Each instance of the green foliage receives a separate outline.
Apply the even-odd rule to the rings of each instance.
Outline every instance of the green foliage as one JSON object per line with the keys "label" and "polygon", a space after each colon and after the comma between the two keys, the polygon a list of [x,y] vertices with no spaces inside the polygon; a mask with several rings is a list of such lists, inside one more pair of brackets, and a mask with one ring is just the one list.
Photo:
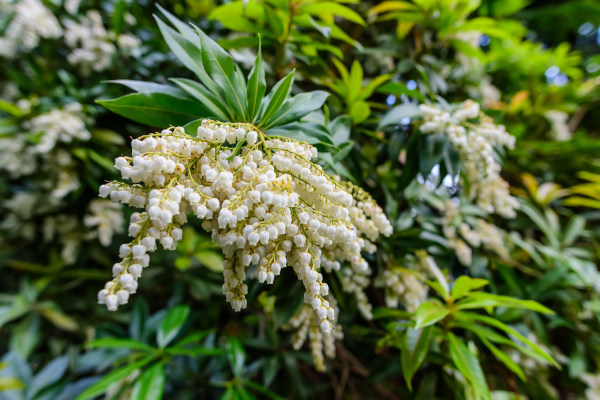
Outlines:
{"label": "green foliage", "polygon": [[[600,9],[594,1],[582,0],[548,4],[538,1],[421,0],[372,2],[292,0],[210,1],[162,2],[158,9],[151,3],[114,0],[80,2],[39,2],[57,18],[62,35],[42,38],[31,49],[22,41],[10,57],[10,24],[14,19],[13,2],[2,2],[0,21],[0,212],[0,399],[183,398],[389,398],[516,399],[595,398],[600,361],[599,186],[600,167],[597,123],[600,107],[598,36]],[[373,273],[365,294],[373,308],[373,321],[364,320],[353,289],[335,272],[326,280],[344,312],[339,322],[345,337],[335,342],[336,357],[325,361],[326,373],[316,373],[313,342],[309,334],[306,347],[296,347],[301,330],[291,325],[303,306],[301,283],[286,269],[275,286],[249,284],[248,311],[234,315],[222,296],[222,256],[217,245],[193,222],[173,254],[158,253],[139,284],[139,301],[111,314],[97,306],[93,293],[114,262],[111,257],[125,238],[124,221],[94,226],[91,208],[100,184],[114,173],[112,157],[127,152],[126,143],[151,129],[182,125],[193,136],[202,118],[252,124],[269,134],[308,141],[319,149],[319,164],[331,174],[343,176],[373,195],[393,222],[395,233],[366,258]],[[466,99],[478,100],[486,114],[517,138],[515,150],[494,149],[493,155],[520,206],[514,219],[491,214],[472,202],[464,160],[446,135],[421,133],[424,115],[418,104],[436,104],[448,110]],[[48,153],[37,151],[53,129],[35,130],[33,121],[76,102],[83,106],[74,114],[91,136],[87,140],[66,134],[81,130],[69,124]],[[99,13],[95,39],[68,45],[65,33],[72,22],[91,27],[88,11]],[[86,50],[85,44],[96,44],[88,73],[72,54]],[[100,227],[111,227],[112,244],[101,244]],[[470,263],[461,262],[459,240],[470,249]],[[141,41],[126,47],[128,35]],[[115,213],[129,219],[129,212],[118,209]],[[18,175],[31,164],[33,172]],[[471,230],[478,239],[468,242]]]}

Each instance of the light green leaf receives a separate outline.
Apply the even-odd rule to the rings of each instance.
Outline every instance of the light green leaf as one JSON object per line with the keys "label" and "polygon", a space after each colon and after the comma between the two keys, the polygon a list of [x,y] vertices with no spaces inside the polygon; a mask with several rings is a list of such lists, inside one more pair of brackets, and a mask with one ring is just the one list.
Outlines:
{"label": "light green leaf", "polygon": [[158,400],[162,399],[165,383],[166,376],[165,375],[165,367],[164,363],[160,362],[152,365],[145,371],[142,374],[137,380],[130,397],[133,400]]}
{"label": "light green leaf", "polygon": [[310,3],[304,3],[300,8],[300,12],[306,13],[317,16],[324,14],[339,16],[348,20],[356,23],[361,25],[365,25],[365,22],[361,16],[357,13],[351,9],[338,3],[325,1],[326,2]]}
{"label": "light green leaf", "polygon": [[452,298],[457,299],[464,296],[470,292],[475,289],[481,288],[490,282],[484,279],[474,278],[465,275],[461,275],[453,284],[451,291]]}
{"label": "light green leaf", "polygon": [[449,313],[449,309],[440,303],[429,300],[431,301],[424,302],[419,306],[415,313],[415,327],[416,329],[424,327],[430,325],[434,324],[439,321],[446,317]]}
{"label": "light green leaf", "polygon": [[157,332],[157,342],[159,347],[163,348],[171,342],[175,338],[182,328],[188,317],[191,309],[185,305],[181,305],[170,310],[163,320],[160,327]]}
{"label": "light green leaf", "polygon": [[478,360],[469,350],[467,346],[455,336],[452,333],[448,333],[448,338],[450,346],[450,355],[454,364],[461,373],[469,382],[480,396],[486,399],[491,399],[486,380]]}
{"label": "light green leaf", "polygon": [[530,300],[523,300],[511,297],[482,292],[472,292],[456,304],[456,308],[460,310],[490,307],[504,307],[511,308],[526,309],[547,314],[554,314],[553,311],[537,302]]}
{"label": "light green leaf", "polygon": [[363,122],[369,117],[370,113],[370,107],[366,102],[362,101],[358,101],[353,103],[350,110],[350,115],[352,119],[353,123],[358,124]]}

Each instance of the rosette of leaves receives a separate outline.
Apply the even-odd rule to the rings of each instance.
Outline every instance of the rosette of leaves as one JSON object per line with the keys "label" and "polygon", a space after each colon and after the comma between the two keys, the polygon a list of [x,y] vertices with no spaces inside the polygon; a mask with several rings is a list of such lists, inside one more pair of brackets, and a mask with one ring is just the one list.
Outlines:
{"label": "rosette of leaves", "polygon": [[260,47],[253,68],[246,77],[228,53],[198,27],[186,24],[159,6],[161,12],[172,26],[155,16],[160,30],[169,48],[184,66],[195,74],[198,79],[170,78],[173,85],[131,80],[117,80],[112,82],[127,86],[136,92],[115,99],[98,101],[101,105],[122,116],[154,127],[183,126],[188,134],[195,136],[202,119],[209,119],[226,122],[239,122],[253,124],[265,134],[288,137],[313,144],[330,164],[347,154],[351,146],[332,137],[324,124],[301,119],[312,112],[321,108],[329,95],[324,91],[315,91],[291,95],[294,78],[294,70],[275,84],[268,93]]}

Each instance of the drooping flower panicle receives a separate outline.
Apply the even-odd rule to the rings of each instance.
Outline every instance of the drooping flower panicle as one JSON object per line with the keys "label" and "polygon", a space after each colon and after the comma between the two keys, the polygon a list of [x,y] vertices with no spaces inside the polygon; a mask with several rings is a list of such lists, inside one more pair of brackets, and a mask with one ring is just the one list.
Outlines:
{"label": "drooping flower panicle", "polygon": [[173,250],[182,236],[181,226],[186,223],[188,214],[192,213],[203,221],[202,226],[221,247],[225,257],[223,293],[235,311],[246,308],[248,287],[244,282],[248,273],[263,283],[272,284],[283,268],[291,266],[305,288],[304,301],[313,308],[322,333],[330,333],[336,312],[327,299],[329,289],[320,271],[341,270],[343,261],[349,264],[342,275],[345,290],[353,292],[367,317],[370,311],[363,289],[368,282],[369,265],[360,252],[375,252],[374,240],[381,234],[388,236],[392,233],[392,227],[382,210],[367,193],[351,184],[338,181],[327,175],[321,166],[312,162],[318,151],[311,145],[291,139],[267,136],[250,124],[233,124],[204,120],[197,130],[197,137],[188,136],[182,127],[168,129],[132,140],[132,157],[118,157],[114,163],[124,179],[129,179],[134,183],[112,182],[100,187],[100,195],[145,210],[132,215],[128,233],[135,239],[120,248],[121,262],[113,266],[113,278],[98,295],[98,300],[112,311],[127,302],[130,294],[135,293],[138,279],[149,262],[148,252],[156,250],[158,241],[165,249]]}

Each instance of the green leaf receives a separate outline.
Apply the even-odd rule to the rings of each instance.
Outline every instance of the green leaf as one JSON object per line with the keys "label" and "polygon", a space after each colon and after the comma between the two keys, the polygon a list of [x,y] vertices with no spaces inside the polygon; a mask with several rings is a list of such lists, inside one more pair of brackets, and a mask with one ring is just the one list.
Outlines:
{"label": "green leaf", "polygon": [[69,364],[69,359],[66,355],[54,359],[43,368],[40,372],[36,374],[32,381],[27,386],[27,390],[28,398],[34,398],[40,391],[61,379],[65,373]]}
{"label": "green leaf", "polygon": [[161,93],[137,93],[127,95],[111,100],[98,100],[97,102],[106,108],[118,114],[134,121],[155,127],[164,128],[171,125],[178,126],[182,126],[193,120],[210,116],[210,112],[198,102],[185,100]]}
{"label": "green leaf", "polygon": [[157,343],[159,347],[163,348],[171,342],[175,338],[182,328],[188,317],[191,309],[185,305],[181,305],[170,310],[163,320],[157,332]]}
{"label": "green leaf", "polygon": [[323,14],[329,14],[341,17],[356,23],[360,25],[365,25],[365,22],[361,16],[357,13],[351,9],[343,5],[338,3],[325,1],[326,2],[310,3],[304,3],[300,8],[300,12],[306,13],[317,16],[321,16]]}
{"label": "green leaf", "polygon": [[200,38],[201,46],[200,50],[202,63],[209,76],[218,84],[225,94],[227,102],[234,110],[234,116],[239,121],[246,121],[246,113],[247,107],[245,90],[234,84],[235,78],[235,69],[233,60],[229,54],[201,30],[195,26]]}
{"label": "green leaf", "polygon": [[408,328],[403,338],[401,357],[401,361],[404,378],[410,391],[412,391],[412,378],[425,359],[429,350],[431,335],[434,327],[429,326],[424,328],[418,329]]}
{"label": "green leaf", "polygon": [[329,95],[327,92],[321,91],[313,91],[306,93],[301,93],[286,101],[270,119],[261,121],[265,128],[265,130],[275,126],[281,126],[299,120],[311,112],[321,108]]}
{"label": "green leaf", "polygon": [[174,87],[168,85],[151,82],[140,81],[136,80],[129,80],[123,79],[121,80],[110,80],[105,83],[113,83],[122,85],[127,87],[139,93],[161,93],[184,99],[190,99],[185,93],[178,89]]}
{"label": "green leaf", "polygon": [[378,126],[378,129],[382,129],[384,127],[397,124],[401,122],[404,117],[413,118],[418,116],[422,113],[419,110],[417,105],[410,103],[397,106],[393,108],[383,117]]}
{"label": "green leaf", "polygon": [[137,350],[149,352],[155,351],[155,348],[146,344],[131,339],[125,338],[101,338],[86,343],[87,347],[98,348],[117,348]]}
{"label": "green leaf", "polygon": [[460,310],[481,308],[490,307],[504,307],[511,308],[526,309],[547,314],[554,314],[553,311],[537,302],[530,300],[523,300],[511,297],[482,292],[472,292],[456,304],[456,308]]}
{"label": "green leaf", "polygon": [[469,350],[468,347],[451,333],[448,333],[448,338],[450,346],[450,355],[454,364],[461,373],[469,382],[479,395],[485,399],[491,399],[486,380],[478,360]]}
{"label": "green leaf", "polygon": [[416,329],[424,327],[430,325],[434,324],[444,318],[449,314],[449,310],[440,303],[438,302],[428,301],[422,303],[418,308],[415,313],[415,327]]}
{"label": "green leaf", "polygon": [[164,363],[160,362],[152,365],[138,378],[134,387],[133,388],[130,399],[135,400],[158,400],[162,399],[165,383],[166,376],[165,375],[165,367]]}
{"label": "green leaf", "polygon": [[259,34],[259,45],[257,54],[252,71],[251,71],[248,79],[247,92],[246,96],[248,105],[248,120],[254,122],[256,114],[258,113],[261,101],[265,93],[266,87],[265,72],[262,63],[262,49],[261,38]]}
{"label": "green leaf", "polygon": [[79,328],[77,321],[60,310],[58,305],[53,302],[43,302],[44,306],[40,307],[40,311],[43,316],[47,319],[54,325],[60,329],[73,332]]}
{"label": "green leaf", "polygon": [[75,399],[78,400],[85,400],[94,398],[105,392],[110,386],[126,378],[136,369],[141,368],[155,359],[155,356],[149,356],[132,364],[126,365],[110,373],[100,380],[88,388]]}
{"label": "green leaf", "polygon": [[242,375],[246,358],[246,354],[241,342],[235,337],[230,337],[228,343],[227,347],[228,353],[228,359],[233,373],[236,378],[238,378]]}
{"label": "green leaf", "polygon": [[213,356],[222,355],[224,352],[224,350],[217,348],[196,347],[192,348],[168,347],[170,348],[165,349],[165,353],[172,355],[185,355],[193,357],[204,356]]}
{"label": "green leaf", "polygon": [[20,389],[25,387],[25,384],[20,380],[16,378],[12,377],[10,377],[0,376],[0,391],[6,391],[11,390]]}
{"label": "green leaf", "polygon": [[220,100],[203,85],[195,81],[183,78],[170,78],[170,80],[182,88],[186,92],[195,98],[207,108],[214,118],[223,121],[227,121],[232,118],[230,111]]}
{"label": "green leaf", "polygon": [[398,82],[388,82],[383,85],[377,89],[378,92],[388,94],[393,94],[397,96],[405,95],[416,99],[422,102],[426,101],[425,97],[416,89],[412,90],[408,89],[405,84]]}
{"label": "green leaf", "polygon": [[540,347],[535,343],[528,339],[512,328],[500,321],[491,317],[486,316],[473,313],[456,313],[455,317],[459,318],[467,322],[472,322],[478,321],[499,329],[510,335],[514,336],[521,341],[529,346],[539,358],[550,364],[554,365],[556,368],[561,369],[560,365]]}
{"label": "green leaf", "polygon": [[457,299],[464,296],[470,292],[475,289],[481,288],[490,282],[484,279],[474,278],[465,275],[461,275],[453,284],[451,291],[452,298]]}
{"label": "green leaf", "polygon": [[267,106],[260,119],[260,123],[259,127],[263,125],[263,121],[269,121],[272,115],[276,114],[282,104],[288,95],[290,91],[294,76],[295,70],[292,70],[289,74],[277,83],[272,89],[269,95],[269,102]]}
{"label": "green leaf", "polygon": [[365,121],[369,116],[371,112],[370,107],[366,102],[362,101],[358,101],[353,103],[350,110],[350,115],[354,124],[359,124]]}

